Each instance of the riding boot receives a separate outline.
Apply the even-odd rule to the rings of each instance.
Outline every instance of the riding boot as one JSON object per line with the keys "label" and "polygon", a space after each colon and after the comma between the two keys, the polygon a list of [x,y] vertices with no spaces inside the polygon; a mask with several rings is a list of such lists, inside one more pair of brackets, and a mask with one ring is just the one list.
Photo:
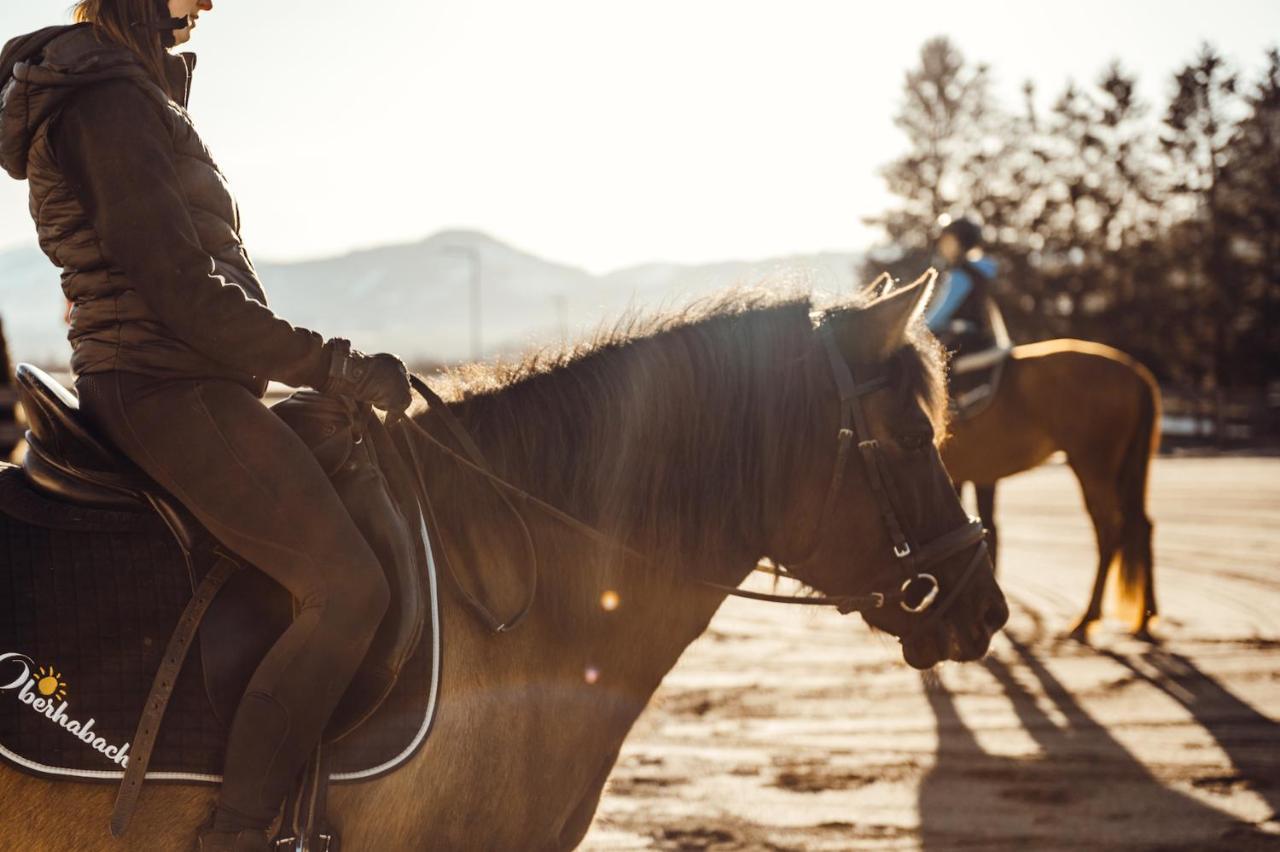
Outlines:
{"label": "riding boot", "polygon": [[204,831],[199,835],[197,852],[269,852],[270,846],[264,831],[256,829],[247,829],[236,832]]}
{"label": "riding boot", "polygon": [[416,646],[422,625],[421,590],[414,539],[405,518],[397,506],[379,469],[371,435],[366,433],[353,447],[346,464],[330,478],[334,487],[361,532],[381,562],[392,590],[392,606],[400,611],[390,610],[372,642],[364,665],[355,674],[326,729],[326,740],[336,739],[357,726],[378,706],[394,685],[401,669]]}
{"label": "riding boot", "polygon": [[289,424],[312,450],[356,525],[380,561],[391,589],[392,607],[371,644],[364,664],[356,673],[327,726],[324,741],[331,742],[353,729],[378,707],[394,685],[400,670],[416,648],[424,617],[415,532],[397,504],[396,494],[380,470],[378,445],[395,452],[382,422],[366,406],[361,406],[348,399],[301,389],[272,407],[274,412]]}

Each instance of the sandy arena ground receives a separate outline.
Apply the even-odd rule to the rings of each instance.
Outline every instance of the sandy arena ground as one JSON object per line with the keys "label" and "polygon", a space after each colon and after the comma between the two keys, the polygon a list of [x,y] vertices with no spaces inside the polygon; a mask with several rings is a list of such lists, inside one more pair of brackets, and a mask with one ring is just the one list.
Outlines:
{"label": "sandy arena ground", "polygon": [[856,618],[732,599],[672,672],[624,747],[584,849],[1280,849],[1280,459],[1259,458],[1161,459],[1154,466],[1150,512],[1156,524],[1156,587],[1162,611],[1160,647],[1132,641],[1113,623],[1095,635],[1092,649],[1062,638],[1085,604],[1095,568],[1093,535],[1069,469],[1052,464],[1003,483],[999,495],[1002,581],[1013,615],[982,663],[948,664],[923,677],[902,663],[894,640],[872,635]]}

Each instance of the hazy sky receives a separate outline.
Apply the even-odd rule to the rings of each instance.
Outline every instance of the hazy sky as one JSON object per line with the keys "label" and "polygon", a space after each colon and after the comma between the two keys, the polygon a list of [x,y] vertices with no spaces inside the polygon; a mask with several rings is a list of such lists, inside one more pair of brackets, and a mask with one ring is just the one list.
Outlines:
{"label": "hazy sky", "polygon": [[[1023,78],[1033,78],[1046,99],[1070,77],[1089,83],[1112,57],[1140,73],[1146,99],[1163,98],[1171,71],[1207,38],[1249,72],[1260,67],[1264,48],[1280,39],[1280,1],[1084,0],[1058,3],[687,0],[368,0],[216,0],[185,48],[200,54],[190,106],[198,128],[239,198],[247,246],[258,259],[291,259],[422,237],[443,227],[476,227],[542,256],[601,270],[654,260],[699,261],[866,247],[876,236],[859,222],[889,201],[876,169],[904,149],[892,121],[904,75],[926,37],[949,33],[969,57],[992,64],[1001,93],[1012,104]],[[66,19],[71,0],[1,0],[0,39]],[[35,242],[24,185],[0,173],[0,248]]]}

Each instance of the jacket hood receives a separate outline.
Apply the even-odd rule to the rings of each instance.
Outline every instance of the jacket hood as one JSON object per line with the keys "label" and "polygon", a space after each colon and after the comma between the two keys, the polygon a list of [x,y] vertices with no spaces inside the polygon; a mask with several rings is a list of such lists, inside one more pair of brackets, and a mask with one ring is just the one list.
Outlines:
{"label": "jacket hood", "polygon": [[[149,76],[143,65],[129,49],[111,40],[99,41],[90,22],[47,27],[9,40],[0,52],[0,165],[15,179],[26,179],[28,154],[34,134],[80,87],[110,79],[131,78],[147,80]],[[164,58],[172,89],[180,94],[180,102],[185,108],[196,58],[194,53],[166,54]]]}

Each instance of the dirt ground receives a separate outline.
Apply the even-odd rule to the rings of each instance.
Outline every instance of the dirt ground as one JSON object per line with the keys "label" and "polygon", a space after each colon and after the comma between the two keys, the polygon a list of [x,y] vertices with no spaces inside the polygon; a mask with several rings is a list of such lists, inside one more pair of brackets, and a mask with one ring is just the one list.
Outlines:
{"label": "dirt ground", "polygon": [[672,672],[626,743],[583,849],[1280,849],[1280,458],[1181,458],[1159,460],[1154,466],[1150,512],[1156,524],[1156,586],[1163,615],[1156,627],[1164,642],[1154,647],[1127,638],[1118,624],[1105,624],[1089,648],[1062,638],[1086,602],[1096,560],[1092,534],[1069,469],[1051,464],[1003,483],[1000,490],[1001,578],[1013,615],[982,663],[947,664],[924,676],[906,667],[892,638],[872,635],[857,618],[731,599]]}

